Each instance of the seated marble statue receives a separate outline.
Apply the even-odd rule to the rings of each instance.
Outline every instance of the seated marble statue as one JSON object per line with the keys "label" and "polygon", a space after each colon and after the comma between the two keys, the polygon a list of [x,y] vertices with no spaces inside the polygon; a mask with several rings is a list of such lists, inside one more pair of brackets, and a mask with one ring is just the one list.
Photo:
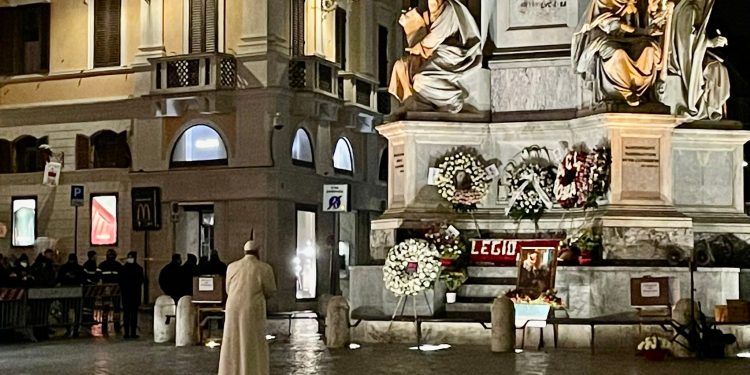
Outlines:
{"label": "seated marble statue", "polygon": [[481,43],[479,30],[468,9],[457,0],[428,0],[428,10],[421,15],[413,8],[402,15],[398,22],[403,26],[407,38],[409,55],[396,62],[393,69],[389,88],[389,92],[397,98],[407,110],[434,110],[455,113],[472,110],[465,102],[472,85],[463,80],[476,70],[481,70]]}
{"label": "seated marble statue", "polygon": [[724,109],[730,93],[728,71],[719,58],[711,53],[708,49],[727,45],[727,39],[720,35],[710,39],[707,36],[707,26],[715,0],[681,0],[675,5],[671,27],[671,51],[668,63],[668,73],[659,94],[660,101],[671,108],[673,114],[682,115],[692,120],[704,119],[719,120],[724,116]]}
{"label": "seated marble statue", "polygon": [[665,17],[660,17],[661,5],[665,3],[660,0],[592,0],[572,41],[572,57],[575,70],[587,80],[594,80],[598,90],[605,99],[623,100],[632,106],[636,106],[647,100],[646,96],[658,77],[661,66],[663,51],[661,41],[664,31]]}

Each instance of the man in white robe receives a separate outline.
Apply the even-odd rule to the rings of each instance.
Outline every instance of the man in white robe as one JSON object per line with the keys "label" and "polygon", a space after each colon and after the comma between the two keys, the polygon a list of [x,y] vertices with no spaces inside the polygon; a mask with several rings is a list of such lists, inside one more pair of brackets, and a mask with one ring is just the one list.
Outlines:
{"label": "man in white robe", "polygon": [[226,282],[227,299],[226,306],[226,317],[224,326],[218,375],[265,375],[269,373],[269,349],[265,337],[266,309],[266,301],[276,290],[276,286],[273,271],[270,265],[258,260],[258,249],[252,239],[244,245],[245,256],[241,259],[230,264],[227,269]]}

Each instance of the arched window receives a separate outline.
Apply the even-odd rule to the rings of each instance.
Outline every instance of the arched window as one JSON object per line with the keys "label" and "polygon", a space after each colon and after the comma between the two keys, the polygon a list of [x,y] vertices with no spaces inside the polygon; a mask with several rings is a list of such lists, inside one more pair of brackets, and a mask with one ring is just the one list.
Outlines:
{"label": "arched window", "polygon": [[195,165],[227,165],[227,151],[223,140],[219,134],[213,129],[206,125],[195,125],[184,131],[178,140],[172,152],[171,167],[181,167]]}
{"label": "arched window", "polygon": [[0,173],[12,173],[12,144],[9,140],[0,139]]}
{"label": "arched window", "polygon": [[388,161],[389,155],[387,146],[382,152],[380,158],[378,180],[386,182],[388,181],[389,165]]}
{"label": "arched window", "polygon": [[293,164],[303,166],[314,167],[314,158],[313,150],[310,138],[307,132],[303,128],[299,128],[296,132],[292,146],[292,160]]}
{"label": "arched window", "polygon": [[42,155],[39,151],[39,145],[48,144],[48,137],[43,137],[38,139],[32,136],[24,136],[14,141],[16,173],[36,172],[43,171],[45,166],[45,161]]}
{"label": "arched window", "polygon": [[131,156],[127,140],[127,132],[122,132],[118,134],[110,130],[106,130],[94,134],[91,138],[91,146],[93,149],[93,168],[129,168],[131,163]]}
{"label": "arched window", "polygon": [[339,173],[348,174],[353,174],[353,168],[354,162],[352,150],[351,145],[348,139],[343,137],[337,141],[333,155],[333,162],[335,171]]}

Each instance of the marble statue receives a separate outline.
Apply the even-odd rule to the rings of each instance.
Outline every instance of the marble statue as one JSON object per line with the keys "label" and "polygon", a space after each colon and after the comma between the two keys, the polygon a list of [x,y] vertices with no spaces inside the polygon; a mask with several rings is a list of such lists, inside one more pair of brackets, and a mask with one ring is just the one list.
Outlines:
{"label": "marble statue", "polygon": [[707,38],[707,26],[715,0],[682,0],[677,3],[673,12],[670,38],[672,49],[668,62],[668,73],[659,92],[660,101],[671,108],[673,114],[683,115],[692,120],[704,119],[719,120],[724,116],[725,104],[730,94],[728,72],[721,59],[707,49],[726,46],[728,40],[720,34],[713,38]]}
{"label": "marble statue", "polygon": [[409,55],[396,62],[393,69],[389,88],[389,92],[402,103],[402,108],[413,110],[437,111],[455,113],[473,110],[466,100],[472,87],[472,79],[477,76],[471,73],[481,69],[482,60],[480,32],[468,9],[457,0],[428,0],[428,10],[421,15],[414,8],[406,12],[399,19],[407,38]]}
{"label": "marble statue", "polygon": [[666,2],[658,0],[592,0],[577,31],[574,35],[571,48],[573,64],[577,73],[583,75],[586,80],[594,81],[597,102],[606,99],[625,100],[630,106],[637,106],[647,100],[646,95],[658,77],[664,52],[662,42],[666,21]]}

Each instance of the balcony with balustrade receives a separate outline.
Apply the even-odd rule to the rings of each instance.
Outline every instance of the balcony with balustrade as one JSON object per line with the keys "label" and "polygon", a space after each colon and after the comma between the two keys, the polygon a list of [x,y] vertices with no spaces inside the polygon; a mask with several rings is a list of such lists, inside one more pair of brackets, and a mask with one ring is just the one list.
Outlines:
{"label": "balcony with balustrade", "polygon": [[151,78],[152,83],[150,93],[154,95],[191,93],[224,90],[235,90],[237,83],[237,61],[233,55],[218,53],[201,53],[163,57],[150,59],[152,73]]}

